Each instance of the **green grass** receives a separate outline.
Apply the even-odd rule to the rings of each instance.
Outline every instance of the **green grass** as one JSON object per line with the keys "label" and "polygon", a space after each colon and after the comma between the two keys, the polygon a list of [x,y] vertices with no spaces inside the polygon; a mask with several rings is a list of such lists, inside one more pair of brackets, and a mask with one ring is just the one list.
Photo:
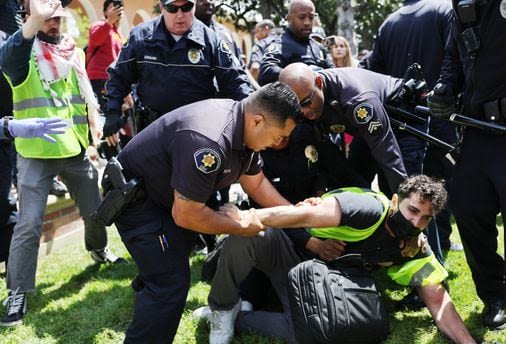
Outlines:
{"label": "green grass", "polygon": [[[131,319],[134,292],[130,287],[130,281],[136,274],[136,266],[129,257],[129,265],[94,265],[81,244],[72,244],[44,259],[39,265],[37,279],[37,292],[29,296],[28,302],[29,310],[22,325],[14,328],[0,329],[0,343],[18,344],[45,343],[98,343],[103,344],[122,343],[125,331]],[[449,282],[452,296],[458,310],[474,337],[488,341],[506,342],[506,331],[488,331],[481,326],[480,315],[483,306],[476,295],[463,252],[450,252],[447,258],[447,265],[450,272]],[[450,342],[439,333],[426,310],[416,312],[400,311],[393,311],[392,301],[400,299],[407,293],[407,289],[398,287],[388,280],[384,272],[378,275],[387,298],[387,306],[391,311],[391,333],[386,343],[446,343]],[[191,318],[191,311],[206,303],[209,285],[199,281],[200,269],[203,260],[203,256],[195,256],[191,258],[192,272],[192,283],[185,310],[174,343],[207,343],[208,324],[194,322]],[[128,257],[128,255],[115,230],[111,228],[110,233],[111,246],[115,253]],[[275,343],[253,335],[237,335],[233,343],[258,344]],[[5,283],[0,284],[0,297],[6,297]],[[501,251],[504,232],[501,224]],[[455,234],[453,240],[459,240]]]}

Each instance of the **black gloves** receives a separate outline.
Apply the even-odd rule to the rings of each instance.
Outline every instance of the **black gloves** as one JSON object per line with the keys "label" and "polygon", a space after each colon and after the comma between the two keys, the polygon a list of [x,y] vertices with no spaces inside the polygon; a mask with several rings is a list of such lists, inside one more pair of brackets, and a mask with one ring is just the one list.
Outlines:
{"label": "black gloves", "polygon": [[427,100],[427,104],[431,112],[433,117],[443,119],[449,118],[451,114],[455,113],[456,107],[456,98],[446,85],[438,82],[434,88],[428,95]]}
{"label": "black gloves", "polygon": [[117,133],[123,126],[124,125],[123,120],[119,114],[114,112],[112,113],[107,113],[103,129],[103,137],[108,137],[113,135]]}

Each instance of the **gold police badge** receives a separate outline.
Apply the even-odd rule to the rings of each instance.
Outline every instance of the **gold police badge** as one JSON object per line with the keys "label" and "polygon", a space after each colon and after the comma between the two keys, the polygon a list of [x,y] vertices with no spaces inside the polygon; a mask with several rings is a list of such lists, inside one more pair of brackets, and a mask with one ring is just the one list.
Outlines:
{"label": "gold police badge", "polygon": [[200,51],[197,49],[196,49],[193,48],[188,51],[188,59],[192,64],[196,64],[200,61],[201,55]]}
{"label": "gold police badge", "polygon": [[359,124],[365,124],[369,122],[373,116],[373,108],[371,104],[367,103],[361,103],[354,107],[353,114],[354,118],[358,125]]}
{"label": "gold police badge", "polygon": [[306,147],[304,151],[306,157],[310,163],[316,163],[318,160],[318,153],[315,147],[316,146],[310,145]]}

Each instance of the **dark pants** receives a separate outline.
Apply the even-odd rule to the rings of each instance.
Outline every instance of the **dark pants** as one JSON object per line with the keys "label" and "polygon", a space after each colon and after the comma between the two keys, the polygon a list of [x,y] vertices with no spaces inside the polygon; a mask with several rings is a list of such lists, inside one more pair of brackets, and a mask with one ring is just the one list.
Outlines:
{"label": "dark pants", "polygon": [[[429,145],[424,161],[424,165],[423,170],[424,174],[441,179],[445,180],[447,186],[449,186],[453,171],[453,167],[451,163],[446,157],[447,151],[444,149]],[[445,121],[432,118],[430,126],[430,134],[450,144],[456,144],[458,140],[458,135],[456,125]],[[441,246],[444,250],[450,249],[450,236],[452,231],[450,217],[451,219],[451,212],[448,206],[447,206],[435,216],[440,238]]]}
{"label": "dark pants", "polygon": [[11,187],[11,179],[13,167],[12,162],[12,155],[14,155],[14,148],[12,143],[8,141],[0,141],[0,262],[7,262],[9,254],[9,249],[13,231],[13,229],[17,221],[17,211],[16,202],[10,191]]}
{"label": "dark pants", "polygon": [[[126,247],[137,265],[141,277],[145,285],[143,289],[136,293],[133,320],[126,333],[125,343],[171,343],[176,333],[184,307],[190,284],[189,252],[194,239],[194,232],[178,227],[174,222],[169,211],[157,207],[148,199],[142,199],[128,207],[115,223]],[[166,244],[163,238],[165,236]]]}
{"label": "dark pants", "polygon": [[505,259],[497,253],[498,245],[498,231],[496,223],[496,217],[500,212],[504,220],[506,213],[506,154],[504,150],[506,146],[506,135],[495,135],[488,132],[476,130],[468,130],[464,136],[460,159],[456,166],[453,176],[450,195],[450,205],[455,217],[464,247],[467,260],[470,267],[478,295],[485,303],[495,299],[502,299],[506,301],[505,266]]}

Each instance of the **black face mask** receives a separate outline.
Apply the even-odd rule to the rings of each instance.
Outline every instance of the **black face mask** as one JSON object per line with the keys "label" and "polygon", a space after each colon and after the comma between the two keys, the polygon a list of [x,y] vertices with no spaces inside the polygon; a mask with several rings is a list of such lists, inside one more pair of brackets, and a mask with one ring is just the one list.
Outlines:
{"label": "black face mask", "polygon": [[413,224],[406,219],[400,210],[397,210],[388,220],[389,225],[392,231],[397,238],[401,240],[406,240],[413,237],[417,237],[421,232],[421,230],[413,225]]}
{"label": "black face mask", "polygon": [[54,37],[46,34],[41,31],[38,31],[37,34],[37,38],[44,42],[52,44],[59,44],[61,40],[61,35],[59,35]]}

